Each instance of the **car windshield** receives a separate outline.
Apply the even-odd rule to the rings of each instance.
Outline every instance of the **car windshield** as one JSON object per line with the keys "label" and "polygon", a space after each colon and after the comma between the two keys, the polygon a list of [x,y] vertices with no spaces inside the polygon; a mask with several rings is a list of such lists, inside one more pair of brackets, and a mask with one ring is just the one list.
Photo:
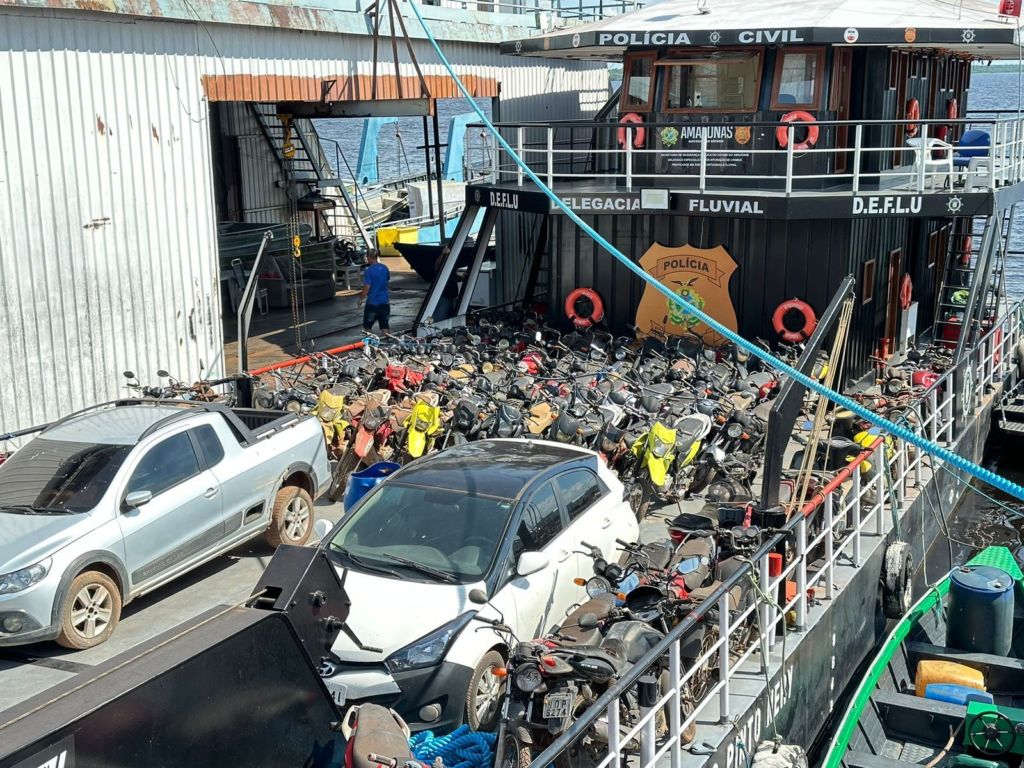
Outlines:
{"label": "car windshield", "polygon": [[330,542],[329,551],[357,566],[383,573],[403,571],[425,580],[458,583],[472,583],[484,578],[496,556],[508,525],[513,505],[512,500],[468,494],[462,491],[389,483],[381,487],[359,507]]}
{"label": "car windshield", "polygon": [[0,466],[0,509],[13,507],[27,510],[34,508],[40,511],[85,512],[96,506],[131,449],[132,445],[88,443],[37,438],[17,451]]}

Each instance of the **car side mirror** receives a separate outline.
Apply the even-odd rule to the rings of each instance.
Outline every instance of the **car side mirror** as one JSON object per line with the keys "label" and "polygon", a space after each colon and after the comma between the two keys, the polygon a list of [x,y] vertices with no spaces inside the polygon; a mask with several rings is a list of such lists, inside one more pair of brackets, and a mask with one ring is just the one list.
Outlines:
{"label": "car side mirror", "polygon": [[531,575],[540,571],[548,567],[550,560],[548,556],[542,552],[524,552],[519,558],[516,569],[517,575],[523,577]]}
{"label": "car side mirror", "polygon": [[130,492],[125,496],[124,503],[125,508],[130,509],[136,509],[143,506],[151,501],[153,497],[153,493],[147,490]]}
{"label": "car side mirror", "polygon": [[318,518],[314,524],[314,533],[317,540],[322,542],[330,533],[333,527],[333,523],[325,518]]}
{"label": "car side mirror", "polygon": [[469,592],[468,597],[469,601],[477,605],[485,605],[488,601],[487,594],[481,588],[474,588]]}
{"label": "car side mirror", "polygon": [[598,620],[596,614],[589,612],[582,615],[579,619],[577,623],[578,628],[586,630],[596,629],[598,626]]}

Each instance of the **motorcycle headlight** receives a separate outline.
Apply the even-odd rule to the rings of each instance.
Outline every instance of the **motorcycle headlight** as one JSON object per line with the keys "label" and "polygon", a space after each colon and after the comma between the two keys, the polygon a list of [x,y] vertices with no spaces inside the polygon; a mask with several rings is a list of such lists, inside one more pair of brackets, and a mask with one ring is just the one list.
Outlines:
{"label": "motorcycle headlight", "polygon": [[44,578],[49,570],[51,559],[40,563],[0,576],[0,594],[7,594],[19,592],[32,586]]}
{"label": "motorcycle headlight", "polygon": [[416,430],[422,432],[426,432],[430,427],[430,423],[422,419],[417,418],[414,425]]}
{"label": "motorcycle headlight", "polygon": [[734,439],[738,438],[742,435],[743,431],[743,426],[737,423],[733,423],[728,426],[726,430],[727,436]]}
{"label": "motorcycle headlight", "polygon": [[515,673],[514,678],[515,684],[519,690],[527,693],[531,693],[539,688],[543,682],[540,668],[534,665],[521,666]]}
{"label": "motorcycle headlight", "polygon": [[667,453],[671,445],[655,438],[652,452],[655,457],[660,458],[664,457]]}
{"label": "motorcycle headlight", "polygon": [[285,406],[285,410],[291,413],[297,413],[301,412],[301,403],[297,400],[289,400]]}
{"label": "motorcycle headlight", "polygon": [[384,661],[390,673],[400,672],[435,665],[440,663],[454,639],[472,618],[475,612],[466,612],[452,621],[396,652]]}
{"label": "motorcycle headlight", "polygon": [[609,582],[604,578],[595,576],[590,578],[586,584],[586,591],[589,598],[594,598],[612,591]]}

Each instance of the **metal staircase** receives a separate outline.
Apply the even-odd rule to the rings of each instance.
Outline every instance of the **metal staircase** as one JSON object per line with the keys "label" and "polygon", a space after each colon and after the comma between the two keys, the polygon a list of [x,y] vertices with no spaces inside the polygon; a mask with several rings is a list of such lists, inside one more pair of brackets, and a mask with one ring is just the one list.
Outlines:
{"label": "metal staircase", "polygon": [[958,360],[1000,315],[1000,303],[1005,299],[1004,270],[1007,245],[1016,205],[1006,210],[957,220],[949,245],[944,275],[937,295],[936,322],[939,337],[947,343],[956,345],[956,356]]}

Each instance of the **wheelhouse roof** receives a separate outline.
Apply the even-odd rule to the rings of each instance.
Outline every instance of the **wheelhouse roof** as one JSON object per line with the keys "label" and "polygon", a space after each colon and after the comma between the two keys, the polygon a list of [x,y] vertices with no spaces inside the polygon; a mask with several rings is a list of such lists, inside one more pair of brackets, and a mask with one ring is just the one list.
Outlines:
{"label": "wheelhouse roof", "polygon": [[905,0],[890,3],[876,0],[740,0],[663,0],[636,11],[535,37],[503,43],[503,53],[560,58],[616,60],[631,47],[677,47],[796,44],[878,46],[943,50],[982,59],[1018,58],[1019,48],[1016,20],[997,16],[998,0]]}

